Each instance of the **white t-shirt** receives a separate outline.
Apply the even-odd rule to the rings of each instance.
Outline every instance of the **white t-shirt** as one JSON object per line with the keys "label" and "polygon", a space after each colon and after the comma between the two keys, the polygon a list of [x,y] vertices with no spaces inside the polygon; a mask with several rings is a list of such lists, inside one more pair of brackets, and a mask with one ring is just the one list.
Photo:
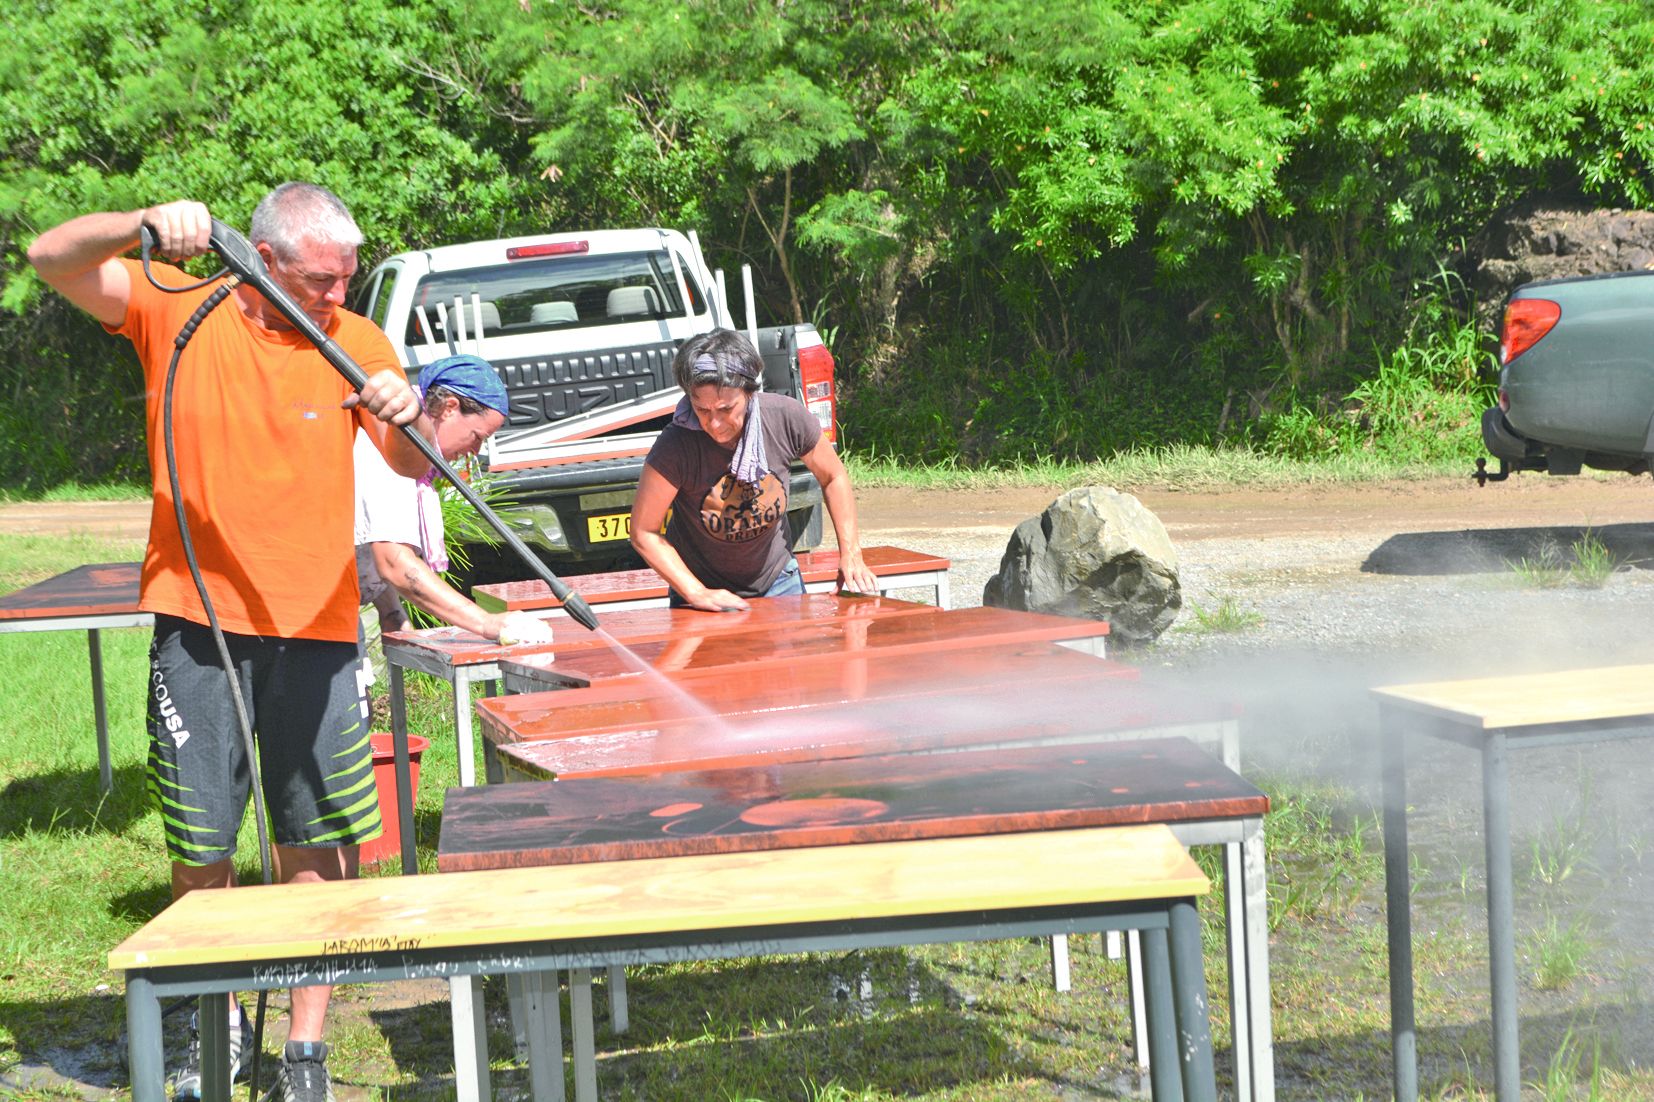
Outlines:
{"label": "white t-shirt", "polygon": [[371,544],[382,542],[402,543],[416,548],[433,569],[447,569],[440,499],[433,486],[395,473],[366,434],[358,432],[354,448],[356,502],[354,534],[357,570],[362,602],[365,606],[389,588],[374,566]]}

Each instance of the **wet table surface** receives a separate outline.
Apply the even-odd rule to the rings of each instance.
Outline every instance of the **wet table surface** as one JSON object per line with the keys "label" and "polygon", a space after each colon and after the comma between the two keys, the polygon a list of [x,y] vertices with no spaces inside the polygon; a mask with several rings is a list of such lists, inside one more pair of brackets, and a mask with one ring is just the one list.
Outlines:
{"label": "wet table surface", "polygon": [[[566,579],[589,604],[600,607],[605,603],[667,598],[668,587],[654,570],[640,569]],[[473,586],[472,597],[482,607],[491,611],[531,610],[557,608],[563,603],[552,594],[544,581],[532,580]],[[950,569],[950,560],[927,553],[885,546],[863,548],[864,563],[876,574],[891,581],[894,576],[944,574]],[[805,585],[834,581],[839,561],[838,551],[817,551],[796,555]]]}
{"label": "wet table surface", "polygon": [[674,676],[667,692],[631,700],[618,697],[611,686],[562,693],[496,697],[478,704],[484,732],[506,769],[530,778],[658,772],[692,764],[730,768],[783,761],[953,749],[968,746],[1064,741],[1184,726],[1214,728],[1234,718],[1229,707],[1140,685],[1133,669],[1046,643],[950,652],[944,664],[927,655],[913,655],[846,682],[844,663],[786,671],[799,679],[790,686],[772,684],[767,677]]}
{"label": "wet table surface", "polygon": [[553,621],[554,638],[550,644],[503,646],[486,638],[453,626],[387,633],[384,638],[394,646],[423,649],[453,665],[474,665],[535,658],[548,664],[554,656],[612,649],[614,641],[630,646],[758,632],[811,632],[833,623],[914,614],[932,615],[938,611],[932,606],[890,598],[843,594],[803,594],[751,600],[749,611],[714,613],[691,609],[651,608],[597,613],[601,635],[566,620]]}
{"label": "wet table surface", "polygon": [[860,657],[886,659],[900,654],[921,652],[933,654],[988,645],[1099,639],[1107,634],[1107,625],[1097,621],[985,607],[958,610],[934,610],[903,615],[877,614],[836,619],[793,630],[780,626],[730,633],[711,625],[707,631],[688,630],[669,639],[636,643],[625,652],[613,647],[544,654],[516,653],[510,661],[519,675],[549,687],[575,688],[615,678],[635,678],[647,667],[664,673],[724,667],[749,675],[792,664]]}

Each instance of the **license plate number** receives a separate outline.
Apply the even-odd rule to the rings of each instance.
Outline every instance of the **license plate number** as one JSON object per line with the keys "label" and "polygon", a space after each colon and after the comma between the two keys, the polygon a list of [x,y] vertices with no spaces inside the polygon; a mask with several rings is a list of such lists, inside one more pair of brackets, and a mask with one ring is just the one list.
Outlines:
{"label": "license plate number", "polygon": [[629,512],[587,517],[588,533],[588,541],[594,543],[629,539],[631,534],[631,516]]}

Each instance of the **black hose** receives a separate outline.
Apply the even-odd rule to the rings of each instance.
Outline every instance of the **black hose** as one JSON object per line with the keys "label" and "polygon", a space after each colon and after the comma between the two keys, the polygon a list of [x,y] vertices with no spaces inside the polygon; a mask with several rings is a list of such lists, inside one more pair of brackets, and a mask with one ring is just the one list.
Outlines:
{"label": "black hose", "polygon": [[[163,442],[175,518],[185,559],[216,644],[248,760],[263,883],[272,884],[272,861],[258,756],[236,668],[199,567],[190,531],[177,470],[173,413],[173,398],[176,376],[182,353],[205,318],[223,302],[241,280],[233,275],[206,297],[182,327],[174,341],[174,351],[169,362],[163,392]],[[258,992],[249,1081],[249,1098],[257,1101],[267,991]],[[169,288],[159,283],[149,271],[152,236],[146,226],[142,238],[143,271],[153,285],[169,293],[179,293],[206,285],[225,273],[183,288]]]}
{"label": "black hose", "polygon": [[[364,370],[306,314],[270,274],[262,258],[242,234],[215,218],[211,223],[210,243],[229,269],[260,293],[282,316],[310,341],[328,362],[358,391],[368,382]],[[477,491],[455,473],[432,443],[426,439],[410,424],[399,426],[406,437],[535,573],[561,602],[565,613],[589,630],[598,631],[600,626],[588,604],[553,573],[491,509]]]}

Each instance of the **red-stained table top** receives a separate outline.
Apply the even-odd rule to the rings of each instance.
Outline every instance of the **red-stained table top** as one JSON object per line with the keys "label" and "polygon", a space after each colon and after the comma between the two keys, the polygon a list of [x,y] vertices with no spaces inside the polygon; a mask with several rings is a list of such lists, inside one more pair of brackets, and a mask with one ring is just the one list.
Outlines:
{"label": "red-stained table top", "polygon": [[84,565],[0,597],[0,620],[26,620],[77,616],[110,615],[138,612],[140,563],[108,563]]}
{"label": "red-stained table top", "polygon": [[[697,699],[656,698],[639,705],[577,705],[569,717],[555,707],[562,694],[495,698],[483,705],[484,728],[509,770],[537,779],[660,773],[690,769],[761,769],[785,762],[1016,745],[1040,745],[1204,731],[1214,740],[1237,714],[1229,704],[1169,691],[1137,681],[1130,668],[1051,647],[1046,677],[983,678],[972,684],[946,677],[920,678],[877,695],[784,706],[763,706],[761,690],[742,699],[737,685],[696,684]],[[1067,659],[1099,667],[1088,676],[1075,676]],[[544,700],[547,710],[536,715],[531,701]]]}
{"label": "red-stained table top", "polygon": [[569,653],[533,654],[518,652],[508,662],[517,677],[553,687],[582,687],[617,678],[638,679],[646,667],[670,673],[729,667],[743,677],[791,664],[864,658],[882,660],[903,653],[932,652],[939,667],[946,664],[945,652],[993,645],[1092,639],[1108,634],[1106,622],[984,607],[936,610],[908,615],[855,617],[836,620],[798,632],[771,628],[708,635],[688,634],[665,640],[638,644],[625,653],[613,648],[582,649]]}
{"label": "red-stained table top", "polygon": [[715,613],[692,609],[649,608],[598,613],[601,635],[565,619],[552,620],[553,643],[503,647],[485,638],[452,626],[386,633],[383,638],[389,646],[418,648],[456,666],[485,664],[536,655],[567,655],[588,650],[610,650],[615,641],[631,646],[673,640],[702,639],[716,636],[774,632],[806,632],[844,621],[936,612],[933,606],[875,596],[827,594],[804,594],[791,596],[753,599],[745,612]]}
{"label": "red-stained table top", "polygon": [[1174,822],[1261,816],[1269,806],[1264,793],[1182,738],[1145,741],[782,763],[762,768],[712,769],[610,779],[594,778],[448,789],[444,805],[438,861],[441,871],[631,859],[1154,822]]}
{"label": "red-stained table top", "polygon": [[[668,586],[651,568],[575,577],[563,579],[589,604],[594,606],[621,601],[667,598]],[[473,586],[472,596],[479,606],[490,611],[532,610],[558,608],[562,603],[541,580],[520,581]],[[922,552],[886,546],[863,548],[863,558],[868,568],[880,577],[941,571],[950,569],[949,559]],[[835,550],[802,553],[796,556],[805,585],[833,581],[837,576],[840,554]]]}
{"label": "red-stained table top", "polygon": [[[499,744],[628,730],[655,730],[671,724],[704,722],[709,712],[727,718],[822,705],[910,696],[951,695],[989,688],[1005,693],[1007,686],[1033,687],[1047,681],[1072,680],[1086,683],[1107,678],[1137,678],[1137,668],[1087,655],[1051,642],[1033,642],[949,651],[944,662],[925,652],[881,656],[878,660],[814,661],[767,669],[756,677],[720,668],[674,673],[669,677],[616,680],[553,692],[531,691],[478,701],[478,714],[489,739]],[[504,665],[509,685],[518,666],[508,660]]]}

